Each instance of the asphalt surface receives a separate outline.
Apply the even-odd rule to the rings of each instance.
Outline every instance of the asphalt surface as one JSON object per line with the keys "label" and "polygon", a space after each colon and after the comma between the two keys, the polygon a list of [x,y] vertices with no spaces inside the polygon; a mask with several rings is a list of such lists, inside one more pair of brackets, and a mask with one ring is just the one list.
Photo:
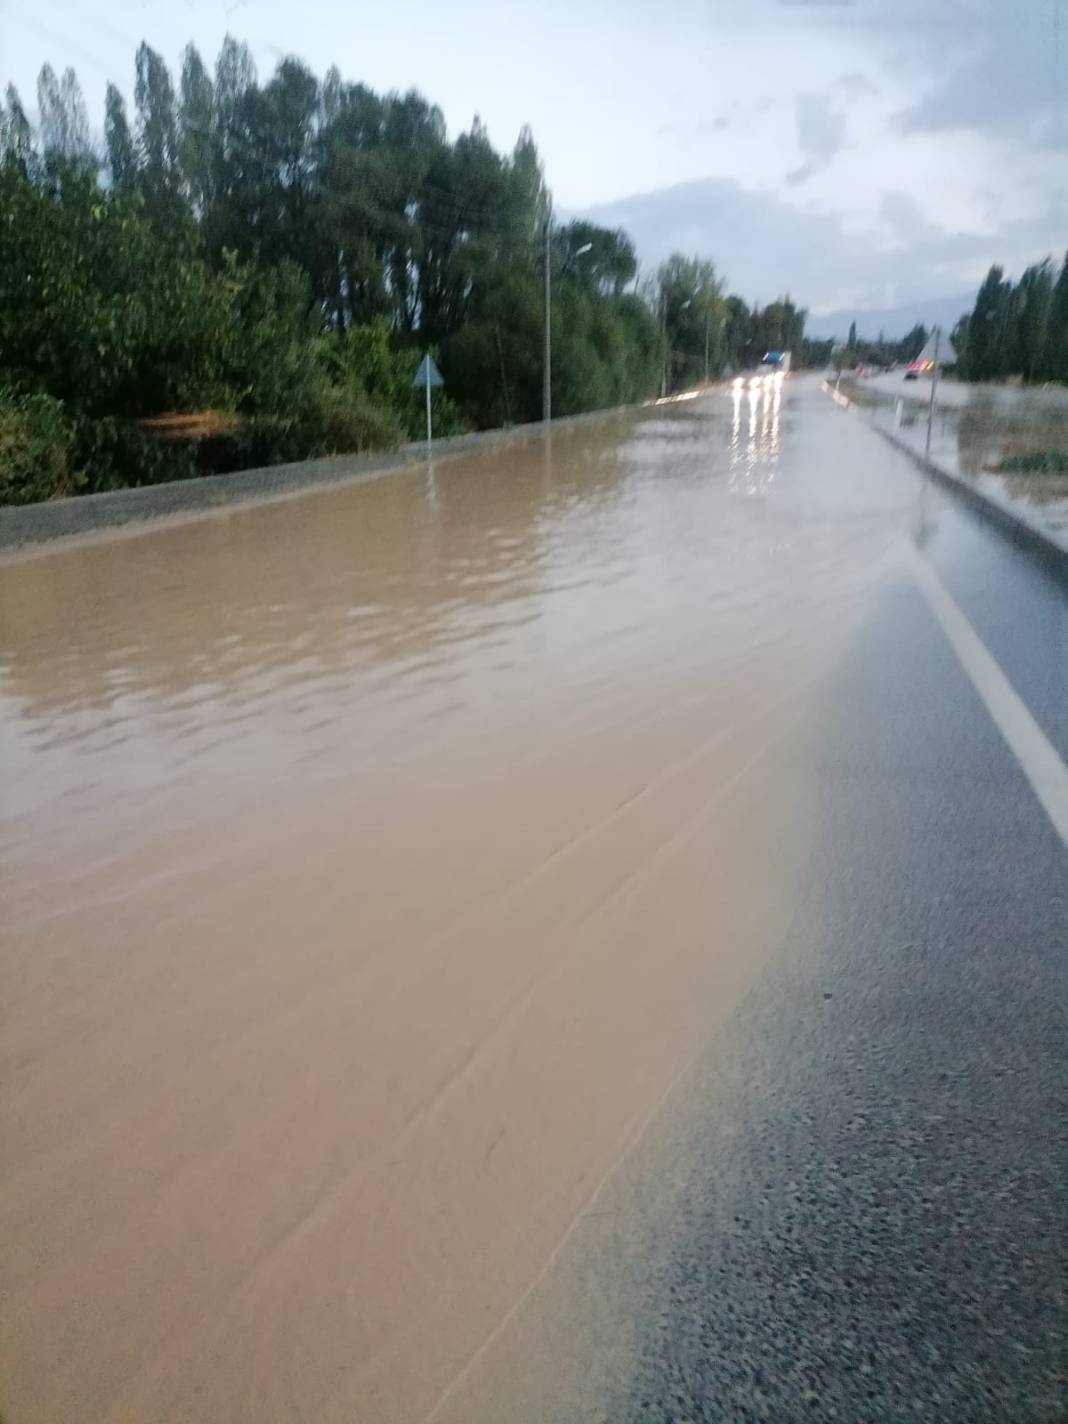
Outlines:
{"label": "asphalt surface", "polygon": [[[675,1195],[676,1229],[646,1284],[637,1368],[613,1417],[630,1420],[1054,1421],[1068,1418],[1068,1316],[1066,1312],[1068,1192],[1068,860],[1062,845],[919,596],[904,579],[888,593],[798,746],[822,768],[813,816],[813,881],[776,972],[754,993],[702,1070],[708,1130],[700,1132],[701,1091],[690,1107],[690,1155]],[[933,556],[1064,754],[1066,696],[1064,592],[973,530],[963,529]],[[1003,591],[996,601],[976,565]]]}

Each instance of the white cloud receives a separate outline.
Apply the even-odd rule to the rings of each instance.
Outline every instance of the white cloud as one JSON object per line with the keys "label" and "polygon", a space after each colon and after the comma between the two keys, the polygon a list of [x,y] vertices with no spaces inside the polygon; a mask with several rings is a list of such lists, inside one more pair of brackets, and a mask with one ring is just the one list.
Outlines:
{"label": "white cloud", "polygon": [[792,185],[805,181],[829,163],[845,144],[846,120],[827,97],[817,94],[801,93],[794,102],[798,142],[805,159],[800,168],[787,173],[787,182]]}
{"label": "white cloud", "polygon": [[837,213],[797,207],[775,194],[748,189],[730,180],[704,180],[640,194],[592,210],[586,215],[609,226],[623,225],[633,234],[644,265],[654,266],[672,251],[712,253],[730,288],[749,300],[765,302],[787,290],[815,312],[851,306],[874,307],[943,296],[974,288],[992,262],[1001,261],[1013,270],[1063,247],[1068,229],[1068,199],[1059,199],[1024,219],[1008,220],[994,232],[951,231],[925,220],[917,204],[905,191],[883,191],[876,219],[852,217],[845,223]]}

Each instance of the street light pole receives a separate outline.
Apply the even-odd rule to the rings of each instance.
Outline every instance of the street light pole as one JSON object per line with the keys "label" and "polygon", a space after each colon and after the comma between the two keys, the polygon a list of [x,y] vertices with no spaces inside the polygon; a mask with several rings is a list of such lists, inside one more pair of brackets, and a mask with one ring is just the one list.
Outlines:
{"label": "street light pole", "polygon": [[551,420],[551,215],[546,215],[544,227],[544,341],[543,364],[543,421],[547,423]]}
{"label": "street light pole", "polygon": [[668,393],[668,293],[661,287],[661,401]]}
{"label": "street light pole", "polygon": [[[661,384],[661,399],[665,398],[668,394],[670,353],[668,339],[666,291],[662,290],[661,299],[661,324],[664,353]],[[678,308],[679,313],[688,309],[692,304],[692,297],[681,304]]]}
{"label": "street light pole", "polygon": [[665,399],[667,394],[668,372],[667,322],[666,315],[666,293],[662,287],[660,301],[661,336],[662,340],[662,365],[660,391],[660,398]]}
{"label": "street light pole", "polygon": [[[547,423],[551,420],[551,216],[545,222],[544,277],[544,344],[543,367],[543,421]],[[577,248],[570,254],[570,258],[577,258],[592,250],[594,244],[590,242]]]}
{"label": "street light pole", "polygon": [[705,341],[704,364],[704,383],[706,387],[709,383],[710,371],[709,351],[710,347],[710,314],[706,309],[705,324]]}

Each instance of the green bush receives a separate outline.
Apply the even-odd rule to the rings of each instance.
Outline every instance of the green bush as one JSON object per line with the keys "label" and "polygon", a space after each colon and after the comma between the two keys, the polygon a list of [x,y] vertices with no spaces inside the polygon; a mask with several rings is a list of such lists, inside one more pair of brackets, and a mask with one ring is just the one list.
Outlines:
{"label": "green bush", "polygon": [[320,454],[335,454],[396,447],[404,442],[406,432],[396,414],[376,404],[355,381],[339,385],[325,384],[318,396],[312,417],[313,429],[309,432],[312,447]]}
{"label": "green bush", "polygon": [[[317,362],[328,386],[340,394],[326,397],[326,405],[334,411],[353,410],[353,436],[358,434],[362,420],[371,420],[372,434],[364,443],[336,448],[360,449],[402,442],[404,438],[417,439],[425,434],[425,391],[412,385],[422,355],[412,347],[397,349],[391,343],[389,329],[384,321],[321,335],[316,342]],[[442,437],[463,432],[467,428],[458,408],[446,392],[439,389],[433,395],[433,433]],[[373,411],[385,421],[381,438],[373,434]],[[386,439],[390,427],[395,432],[393,439]],[[361,403],[357,397],[361,390],[366,398]],[[338,436],[344,432],[335,426]]]}
{"label": "green bush", "polygon": [[0,388],[0,503],[27,504],[74,494],[84,482],[76,473],[72,460],[72,432],[61,402],[45,395],[20,395],[8,388]]}
{"label": "green bush", "polygon": [[190,477],[198,473],[195,452],[187,442],[163,441],[142,430],[134,421],[112,417],[78,417],[72,423],[72,447],[75,464],[80,473],[82,492],[94,493],[123,488],[156,484]]}
{"label": "green bush", "polygon": [[1011,456],[1003,460],[996,468],[1000,473],[1068,473],[1068,449],[1052,449],[1052,450],[1033,452]]}

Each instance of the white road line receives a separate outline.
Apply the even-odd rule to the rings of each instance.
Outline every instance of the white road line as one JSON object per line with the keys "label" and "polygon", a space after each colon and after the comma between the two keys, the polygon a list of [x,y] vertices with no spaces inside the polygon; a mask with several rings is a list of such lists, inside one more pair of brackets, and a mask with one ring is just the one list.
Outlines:
{"label": "white road line", "polygon": [[909,544],[907,556],[913,575],[928,604],[1002,736],[1015,756],[1031,786],[1064,844],[1068,848],[1068,769],[930,564],[913,546]]}

